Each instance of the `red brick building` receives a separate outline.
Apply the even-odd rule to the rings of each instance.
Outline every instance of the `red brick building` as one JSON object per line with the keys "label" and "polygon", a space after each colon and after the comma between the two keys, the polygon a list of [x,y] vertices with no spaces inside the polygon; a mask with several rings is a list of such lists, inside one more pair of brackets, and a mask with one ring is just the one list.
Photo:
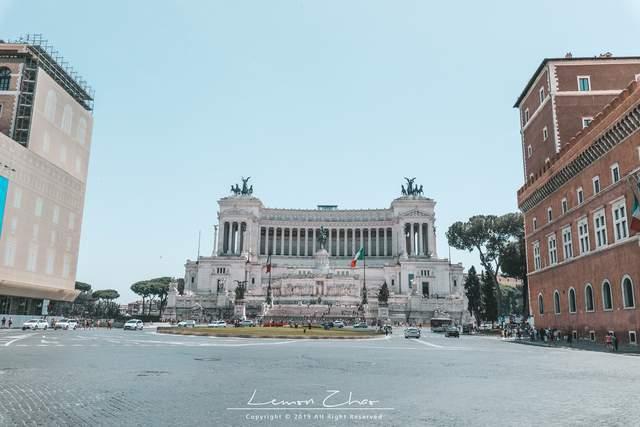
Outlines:
{"label": "red brick building", "polygon": [[629,178],[634,178],[640,167],[640,87],[636,81],[640,76],[640,58],[618,58],[605,55],[597,58],[544,59],[515,104],[521,113],[521,130],[526,184],[518,191],[518,204],[524,214],[529,286],[530,306],[537,328],[556,328],[574,337],[602,341],[609,331],[615,332],[621,343],[636,344],[640,330],[640,235],[634,235],[629,227],[634,198]]}

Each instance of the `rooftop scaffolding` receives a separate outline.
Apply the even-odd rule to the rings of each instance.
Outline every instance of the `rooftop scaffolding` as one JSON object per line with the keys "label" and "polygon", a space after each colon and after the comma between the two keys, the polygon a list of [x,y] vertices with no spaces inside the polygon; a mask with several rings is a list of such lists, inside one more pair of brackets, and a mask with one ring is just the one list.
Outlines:
{"label": "rooftop scaffolding", "polygon": [[10,43],[23,44],[28,46],[31,53],[37,61],[39,66],[43,69],[75,99],[87,110],[93,111],[94,91],[87,83],[64,59],[49,43],[41,34],[28,34]]}

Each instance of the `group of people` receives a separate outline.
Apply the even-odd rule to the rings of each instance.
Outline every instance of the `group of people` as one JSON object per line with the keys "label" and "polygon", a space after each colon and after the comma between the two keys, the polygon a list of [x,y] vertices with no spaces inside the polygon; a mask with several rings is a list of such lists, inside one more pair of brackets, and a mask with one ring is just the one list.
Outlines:
{"label": "group of people", "polygon": [[614,331],[613,333],[609,332],[605,337],[605,344],[608,351],[613,351],[617,352],[618,350],[619,342],[618,344],[618,339]]}
{"label": "group of people", "polygon": [[13,321],[11,317],[10,316],[8,320],[3,316],[1,320],[1,328],[3,329],[6,327],[11,328],[13,323]]}

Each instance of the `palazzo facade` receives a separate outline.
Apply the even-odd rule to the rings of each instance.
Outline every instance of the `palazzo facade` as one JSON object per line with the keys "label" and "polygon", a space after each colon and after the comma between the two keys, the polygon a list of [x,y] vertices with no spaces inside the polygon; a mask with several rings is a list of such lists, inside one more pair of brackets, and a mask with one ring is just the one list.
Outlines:
{"label": "palazzo facade", "polygon": [[[435,225],[435,201],[422,195],[412,184],[385,209],[344,210],[332,205],[321,205],[314,209],[277,209],[265,207],[244,182],[243,189],[231,187],[237,193],[219,200],[219,225],[215,227],[214,252],[209,256],[203,256],[185,263],[185,294],[170,296],[168,315],[186,319],[196,309],[207,318],[228,317],[232,314],[236,286],[246,286],[245,302],[248,316],[262,316],[276,318],[305,318],[321,316],[351,317],[362,304],[364,288],[368,295],[365,316],[377,317],[377,294],[384,282],[389,288],[389,319],[425,322],[436,313],[462,318],[466,307],[463,289],[463,266],[437,256]],[[358,261],[356,268],[351,268],[351,260],[362,246],[365,252],[365,261]],[[271,304],[266,304],[269,286],[272,298]],[[266,267],[270,259],[271,274]]]}

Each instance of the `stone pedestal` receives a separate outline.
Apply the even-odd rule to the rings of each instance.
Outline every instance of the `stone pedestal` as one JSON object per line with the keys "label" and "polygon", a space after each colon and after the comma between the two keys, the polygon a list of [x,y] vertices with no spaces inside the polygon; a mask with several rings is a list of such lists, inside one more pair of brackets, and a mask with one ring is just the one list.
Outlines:
{"label": "stone pedestal", "polygon": [[234,317],[240,318],[241,320],[245,320],[246,318],[246,305],[243,301],[242,303],[236,303],[234,306]]}
{"label": "stone pedestal", "polygon": [[378,308],[378,314],[377,316],[378,320],[384,321],[389,318],[389,310],[388,306],[385,305],[385,306],[380,305]]}

